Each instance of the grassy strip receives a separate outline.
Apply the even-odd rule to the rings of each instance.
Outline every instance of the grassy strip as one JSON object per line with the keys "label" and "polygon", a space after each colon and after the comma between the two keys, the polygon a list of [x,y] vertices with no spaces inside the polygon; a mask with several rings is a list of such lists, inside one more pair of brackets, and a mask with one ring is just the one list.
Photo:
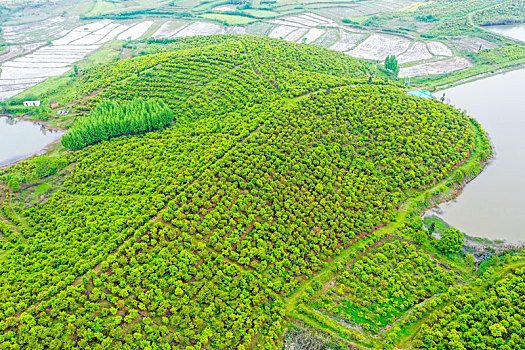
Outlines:
{"label": "grassy strip", "polygon": [[201,17],[213,20],[226,25],[239,25],[252,23],[258,20],[252,17],[240,15],[223,14],[213,13],[206,13],[200,16]]}

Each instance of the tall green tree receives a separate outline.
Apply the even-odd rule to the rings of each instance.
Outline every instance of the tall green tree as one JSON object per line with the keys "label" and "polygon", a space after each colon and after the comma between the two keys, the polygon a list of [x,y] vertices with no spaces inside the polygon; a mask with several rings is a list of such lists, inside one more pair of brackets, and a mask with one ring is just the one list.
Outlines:
{"label": "tall green tree", "polygon": [[399,69],[398,62],[395,56],[394,55],[390,55],[385,58],[385,63],[384,61],[385,67],[388,71],[389,70],[397,76],[399,72]]}
{"label": "tall green tree", "polygon": [[452,253],[456,253],[460,251],[463,245],[464,241],[464,237],[462,233],[457,229],[452,227],[443,232],[442,237],[437,242],[437,246],[440,251],[447,254]]}

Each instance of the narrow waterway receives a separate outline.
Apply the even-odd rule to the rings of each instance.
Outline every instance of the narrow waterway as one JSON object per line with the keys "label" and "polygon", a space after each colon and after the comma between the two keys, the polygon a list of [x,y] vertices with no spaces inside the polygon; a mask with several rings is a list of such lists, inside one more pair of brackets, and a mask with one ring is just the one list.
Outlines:
{"label": "narrow waterway", "polygon": [[451,225],[472,236],[485,237],[491,239],[502,239],[511,242],[525,241],[525,70],[519,70],[480,80],[446,90],[444,92],[449,103],[462,110],[466,110],[468,114],[478,120],[488,134],[495,148],[496,156],[481,174],[466,186],[457,199],[442,205],[428,214],[435,214]]}
{"label": "narrow waterway", "polygon": [[49,130],[39,124],[6,117],[0,117],[0,166],[4,166],[15,162],[37,153],[43,149],[49,144],[62,136],[63,132]]}

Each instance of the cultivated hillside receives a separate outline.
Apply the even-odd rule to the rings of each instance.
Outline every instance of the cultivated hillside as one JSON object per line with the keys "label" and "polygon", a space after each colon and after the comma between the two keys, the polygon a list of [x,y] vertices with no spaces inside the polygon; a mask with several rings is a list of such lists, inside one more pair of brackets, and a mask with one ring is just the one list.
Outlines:
{"label": "cultivated hillside", "polygon": [[[33,349],[238,349],[282,347],[284,334],[299,321],[359,346],[383,347],[394,341],[398,335],[368,337],[397,319],[414,306],[468,278],[460,258],[447,260],[434,249],[422,226],[405,224],[417,203],[443,191],[452,175],[457,181],[477,169],[490,152],[486,136],[468,116],[438,101],[413,98],[396,86],[369,78],[367,64],[321,48],[262,38],[233,36],[188,39],[178,42],[177,50],[122,61],[93,69],[82,76],[82,88],[89,97],[88,109],[107,97],[118,103],[130,100],[156,98],[173,110],[174,121],[169,127],[147,133],[118,137],[54,157],[43,157],[21,163],[4,171],[2,179],[13,188],[2,187],[0,234],[0,349],[20,348]],[[376,258],[389,263],[383,283],[354,269],[344,267],[359,260],[361,265]],[[365,288],[376,290],[380,287],[394,294],[384,317],[384,300],[372,308]],[[344,319],[370,326],[345,326]],[[360,272],[359,285],[351,274]],[[431,338],[419,336],[419,343]]]}

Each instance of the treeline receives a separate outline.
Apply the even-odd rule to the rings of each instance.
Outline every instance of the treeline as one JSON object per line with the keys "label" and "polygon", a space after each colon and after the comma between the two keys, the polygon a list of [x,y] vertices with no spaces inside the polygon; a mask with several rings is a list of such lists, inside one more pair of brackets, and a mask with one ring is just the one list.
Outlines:
{"label": "treeline", "polygon": [[117,136],[157,130],[168,125],[173,122],[174,116],[173,112],[161,100],[136,98],[131,101],[120,103],[107,100],[100,101],[90,113],[88,117],[78,120],[75,124],[62,139],[62,145],[67,148],[72,149],[79,149],[92,144]]}
{"label": "treeline", "polygon": [[502,25],[525,22],[525,0],[514,0],[475,13],[472,18],[475,23],[482,26],[493,25]]}

